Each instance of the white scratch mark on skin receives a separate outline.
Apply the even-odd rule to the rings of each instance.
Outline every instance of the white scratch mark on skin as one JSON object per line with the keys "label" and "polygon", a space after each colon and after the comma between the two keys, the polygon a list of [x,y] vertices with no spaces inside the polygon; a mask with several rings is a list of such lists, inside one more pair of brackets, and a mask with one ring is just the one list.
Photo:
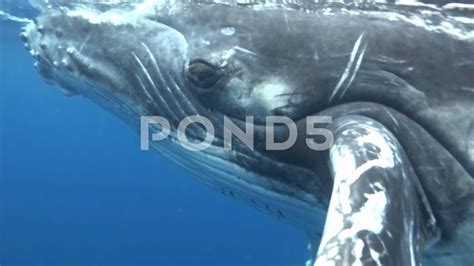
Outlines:
{"label": "white scratch mark on skin", "polygon": [[158,70],[158,66],[157,61],[155,57],[148,46],[145,43],[141,42],[141,45],[144,47],[148,54],[156,70],[158,75],[159,75],[161,79],[162,78],[161,74]]}
{"label": "white scratch mark on skin", "polygon": [[81,45],[79,51],[81,54],[85,46],[89,41],[91,37],[91,35],[89,34]]}
{"label": "white scratch mark on skin", "polygon": [[466,87],[461,87],[461,90],[470,92],[474,92],[474,88]]}
{"label": "white scratch mark on skin", "polygon": [[393,239],[393,234],[389,231],[387,231],[387,236],[388,234],[389,238]]}
{"label": "white scratch mark on skin", "polygon": [[287,12],[284,13],[285,23],[286,27],[289,32],[290,30],[290,28],[288,19],[288,15],[285,13]]}
{"label": "white scratch mark on skin", "polygon": [[[145,75],[150,83],[154,88],[156,93],[158,93],[159,97],[161,97],[159,93],[155,84],[152,79],[141,60],[140,59],[136,54],[134,51],[131,52],[133,56],[142,69]],[[150,99],[156,107],[158,107],[155,103],[155,102],[153,98],[144,83],[142,79],[137,75],[136,76],[141,86],[145,92],[148,98],[150,98]]]}
{"label": "white scratch mark on skin", "polygon": [[140,86],[146,95],[150,100],[150,101],[154,103],[153,99],[151,95],[146,87],[143,82],[141,78],[137,75],[134,76],[137,78],[137,79],[140,85]]}
{"label": "white scratch mark on skin", "polygon": [[395,124],[397,126],[399,126],[399,124],[397,120],[389,110],[385,109],[386,112]]}
{"label": "white scratch mark on skin", "polygon": [[[409,237],[409,249],[410,255],[411,265],[416,265],[416,261],[415,258],[416,258],[413,242],[413,238],[411,237]],[[410,222],[410,223],[408,235],[412,235],[414,234],[413,229],[414,228],[413,221]]]}
{"label": "white scratch mark on skin", "polygon": [[[161,85],[165,87],[165,88],[169,93],[173,95],[169,87],[169,86],[166,85],[166,82],[160,70],[156,59],[151,50],[145,43],[141,42],[141,45],[144,47],[148,54],[151,61],[154,66],[156,72],[162,84]],[[159,93],[158,90],[157,93]]]}
{"label": "white scratch mark on skin", "polygon": [[151,76],[141,60],[140,59],[136,54],[135,52],[132,52],[132,54],[135,59],[140,66],[143,72],[147,78],[147,79],[153,87],[154,88],[157,93],[158,91],[158,90],[155,83],[154,82]]}
{"label": "white scratch mark on skin", "polygon": [[[143,63],[140,59],[136,54],[136,53],[132,51],[131,53],[137,62],[140,66],[148,81],[152,86],[160,101],[163,106],[166,110],[171,110],[170,106],[169,105],[162,96],[159,91],[158,88],[152,78],[150,74],[146,68]],[[175,113],[171,113],[171,115],[173,119],[177,119],[176,115],[173,114]],[[157,106],[154,102],[153,97],[152,99],[153,103],[156,107]]]}
{"label": "white scratch mark on skin", "polygon": [[[355,43],[351,54],[350,59],[344,72],[341,77],[332,94],[330,97],[330,102],[332,102],[334,98],[342,87],[349,76],[356,60],[357,54],[359,53],[360,47],[365,33],[362,33],[359,37],[357,41]],[[366,46],[364,49],[364,54],[365,50]],[[360,68],[360,63],[359,66]]]}
{"label": "white scratch mark on skin", "polygon": [[474,121],[472,121],[467,133],[466,149],[467,149],[468,154],[472,161],[473,159],[474,161]]}
{"label": "white scratch mark on skin", "polygon": [[364,58],[365,53],[367,48],[367,44],[366,43],[361,53],[360,54],[358,59],[354,70],[352,73],[351,79],[350,80],[345,87],[345,88],[341,94],[342,95],[338,98],[340,99],[343,98],[349,88],[352,84],[359,70],[361,65]]}
{"label": "white scratch mark on skin", "polygon": [[239,46],[235,46],[230,49],[224,52],[221,58],[222,58],[222,62],[220,66],[220,67],[224,67],[228,64],[228,60],[238,52],[240,52],[254,56],[258,55],[256,53],[249,50],[241,47]]}
{"label": "white scratch mark on skin", "polygon": [[233,49],[237,51],[252,55],[256,55],[256,53],[249,50],[241,47],[239,46],[235,46]]}

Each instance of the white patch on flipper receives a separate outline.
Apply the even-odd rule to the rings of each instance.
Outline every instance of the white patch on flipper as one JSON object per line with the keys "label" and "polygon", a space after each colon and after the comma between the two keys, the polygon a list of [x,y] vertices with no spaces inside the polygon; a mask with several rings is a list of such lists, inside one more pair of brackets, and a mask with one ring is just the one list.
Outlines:
{"label": "white patch on flipper", "polygon": [[[367,245],[361,239],[355,238],[358,232],[365,231],[369,231],[375,234],[379,234],[383,231],[387,205],[389,201],[383,187],[379,184],[375,183],[372,187],[373,192],[364,194],[365,201],[363,206],[356,210],[352,209],[351,194],[351,188],[366,171],[375,167],[386,168],[394,167],[396,163],[401,159],[393,152],[397,149],[391,141],[386,132],[361,124],[360,126],[366,129],[364,133],[356,136],[347,146],[344,142],[348,139],[342,138],[338,138],[335,144],[330,151],[330,156],[335,179],[334,190],[333,194],[339,197],[332,196],[329,209],[333,210],[328,213],[326,225],[331,224],[325,230],[321,243],[317,265],[327,265],[324,263],[334,263],[335,259],[333,252],[333,245],[337,245],[344,241],[351,241],[354,246],[353,253],[356,258],[361,258],[363,248]],[[376,147],[378,151],[378,155],[376,159],[370,160],[358,165],[354,152],[367,146],[368,145]],[[381,258],[382,254],[368,246],[370,256],[377,265],[381,265]],[[344,223],[350,221],[352,225],[349,227]],[[346,135],[346,132],[342,132],[341,135]],[[358,147],[355,151],[353,145]],[[338,239],[336,244],[333,239]],[[360,259],[356,262],[362,262]]]}
{"label": "white patch on flipper", "polygon": [[357,239],[355,243],[353,252],[357,259],[359,260],[356,260],[356,264],[352,265],[355,266],[362,266],[361,262],[362,260],[363,255],[364,243],[361,239]]}

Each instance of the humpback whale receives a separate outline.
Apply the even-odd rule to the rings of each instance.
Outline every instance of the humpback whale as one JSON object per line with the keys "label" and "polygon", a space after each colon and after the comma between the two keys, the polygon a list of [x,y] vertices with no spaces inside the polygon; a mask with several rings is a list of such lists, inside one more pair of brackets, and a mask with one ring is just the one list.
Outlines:
{"label": "humpback whale", "polygon": [[[474,13],[472,5],[425,0],[412,6],[390,0],[383,3],[315,3],[311,1],[198,1],[145,1],[150,5],[131,8],[96,8],[92,5],[44,9],[34,21],[26,25],[21,35],[27,49],[36,60],[35,67],[47,82],[57,86],[67,95],[83,95],[119,116],[134,129],[139,130],[142,116],[158,116],[166,118],[170,125],[170,136],[165,140],[151,142],[155,149],[192,172],[204,182],[227,194],[305,230],[311,240],[309,265],[422,265],[473,265],[474,216]],[[269,150],[265,148],[265,119],[270,116],[282,116],[292,119],[298,129],[309,129],[308,116],[332,117],[319,126],[333,133],[334,143],[328,150],[316,151],[306,145],[307,136],[297,136],[295,145],[285,150]],[[205,117],[214,124],[216,135],[206,150],[191,151],[180,146],[177,140],[179,122],[190,116]],[[226,117],[244,129],[249,115],[255,119],[254,150],[237,138],[230,149],[224,149],[222,120]],[[184,133],[193,141],[205,140],[207,131],[194,123]],[[276,140],[285,140],[289,134],[288,127],[279,125],[274,130]]]}

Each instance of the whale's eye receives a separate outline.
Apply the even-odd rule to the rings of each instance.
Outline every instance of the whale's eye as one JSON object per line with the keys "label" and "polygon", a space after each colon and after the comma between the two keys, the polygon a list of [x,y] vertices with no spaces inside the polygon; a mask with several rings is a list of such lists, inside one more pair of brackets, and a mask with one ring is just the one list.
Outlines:
{"label": "whale's eye", "polygon": [[222,71],[217,67],[213,65],[207,61],[202,59],[198,59],[191,61],[188,65],[186,73],[188,79],[195,85],[200,88],[207,89],[211,88],[218,82],[222,75]]}

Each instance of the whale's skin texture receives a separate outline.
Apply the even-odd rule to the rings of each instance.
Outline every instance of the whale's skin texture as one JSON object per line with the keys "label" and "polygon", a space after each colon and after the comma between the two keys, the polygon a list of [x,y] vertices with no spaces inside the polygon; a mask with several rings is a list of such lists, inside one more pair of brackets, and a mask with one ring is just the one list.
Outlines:
{"label": "whale's skin texture", "polygon": [[[134,129],[140,129],[140,116],[163,116],[171,122],[172,132],[170,139],[152,143],[157,150],[196,174],[200,179],[227,195],[237,198],[278,218],[301,227],[315,240],[322,232],[323,238],[316,254],[317,243],[312,243],[312,262],[316,265],[420,265],[424,258],[429,265],[471,265],[474,239],[474,34],[473,13],[467,8],[453,11],[433,5],[410,7],[389,4],[352,6],[330,5],[315,5],[300,7],[293,5],[175,3],[171,5],[158,3],[153,9],[128,14],[77,9],[46,10],[21,33],[26,47],[37,60],[36,67],[46,81],[58,86],[67,95],[79,94],[89,98],[120,117]],[[264,118],[277,115],[289,117],[296,121],[298,132],[306,132],[308,115],[331,116],[333,123],[320,125],[334,132],[334,146],[328,151],[315,152],[306,145],[306,134],[299,134],[295,146],[285,151],[266,151]],[[176,129],[181,119],[191,115],[207,117],[216,127],[216,139],[208,150],[192,153],[176,143]],[[223,116],[243,127],[246,116],[255,116],[255,150],[250,150],[243,142],[235,141],[231,151],[222,148]],[[191,126],[187,132],[189,139],[204,140],[205,133],[200,126]],[[284,140],[288,133],[286,127],[277,127],[276,139]],[[322,226],[328,212],[324,232]]]}

